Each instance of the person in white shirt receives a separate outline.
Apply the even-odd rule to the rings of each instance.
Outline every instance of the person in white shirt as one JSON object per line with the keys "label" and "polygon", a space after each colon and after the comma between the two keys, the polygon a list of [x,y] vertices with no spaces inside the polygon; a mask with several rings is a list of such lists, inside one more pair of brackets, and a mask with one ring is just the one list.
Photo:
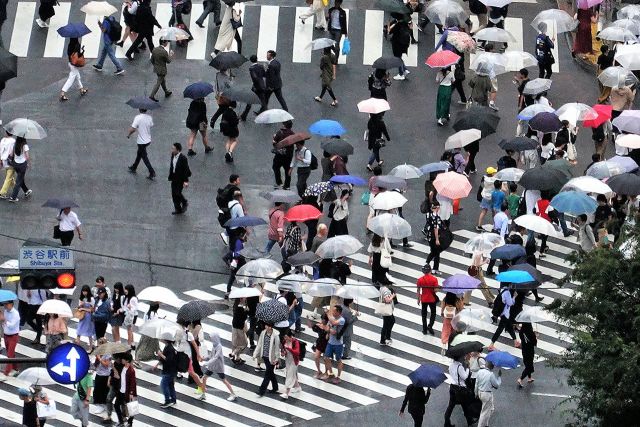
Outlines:
{"label": "person in white shirt", "polygon": [[81,224],[76,213],[72,211],[70,207],[65,207],[60,212],[57,218],[59,223],[61,246],[70,246],[71,243],[74,237],[74,231],[77,231],[79,239],[82,240],[83,236],[80,226]]}
{"label": "person in white shirt", "polygon": [[493,391],[497,390],[501,383],[501,370],[498,370],[498,375],[496,376],[492,371],[494,367],[493,362],[487,361],[485,366],[478,371],[475,386],[475,395],[479,398],[482,403],[482,407],[477,427],[488,427],[491,416],[495,410],[494,403]]}
{"label": "person in white shirt", "polygon": [[508,234],[509,228],[509,218],[507,214],[508,205],[505,201],[501,205],[500,211],[494,215],[493,222],[494,222],[493,227],[493,232],[498,233],[501,237],[505,238]]}
{"label": "person in white shirt", "polygon": [[450,385],[449,396],[449,402],[444,415],[445,420],[444,427],[453,427],[450,420],[451,415],[456,405],[461,405],[468,425],[472,425],[475,421],[473,418],[472,410],[470,406],[471,400],[466,397],[473,391],[467,390],[466,381],[470,374],[470,369],[461,362],[462,358],[455,358],[449,367],[449,374],[454,383]]}
{"label": "person in white shirt", "polygon": [[29,146],[28,146],[25,138],[17,136],[12,153],[9,158],[9,162],[14,168],[16,175],[16,180],[9,201],[12,202],[18,202],[18,198],[17,198],[19,190],[22,189],[26,198],[30,197],[33,191],[29,189],[26,184],[25,179],[26,172],[29,165]]}
{"label": "person in white shirt", "polygon": [[139,109],[140,114],[136,115],[128,131],[127,138],[130,138],[137,130],[137,151],[136,158],[133,164],[127,168],[131,173],[135,173],[141,159],[143,161],[149,172],[148,179],[152,180],[155,178],[156,174],[149,160],[147,152],[147,148],[150,144],[152,140],[151,135],[151,127],[154,125],[152,117],[145,109]]}
{"label": "person in white shirt", "polygon": [[133,326],[136,322],[138,315],[138,299],[133,285],[127,284],[124,288],[124,294],[122,297],[122,308],[125,315],[123,325],[127,330],[128,335],[127,340],[128,345],[133,349],[135,349],[133,334]]}
{"label": "person in white shirt", "polygon": [[439,71],[435,79],[439,84],[437,93],[436,112],[437,124],[440,126],[444,126],[450,117],[449,110],[451,101],[452,85],[455,80],[453,71],[450,66]]}
{"label": "person in white shirt", "polygon": [[[4,334],[4,338],[6,350],[6,358],[15,358],[15,349],[19,341],[20,323],[20,316],[17,309],[14,308],[14,301],[8,301],[4,303],[4,311],[0,312],[0,320]],[[4,375],[15,376],[18,370],[18,364],[10,363],[5,364]]]}
{"label": "person in white shirt", "polygon": [[329,208],[332,210],[332,218],[329,226],[328,233],[329,238],[340,235],[345,235],[349,234],[347,223],[349,212],[348,202],[351,195],[351,191],[347,189],[342,190],[340,198],[332,203]]}
{"label": "person in white shirt", "polygon": [[312,154],[310,150],[305,147],[305,141],[300,141],[295,143],[295,150],[288,173],[291,176],[294,168],[297,168],[297,179],[296,186],[299,196],[302,197],[307,187],[307,180],[311,172],[311,168],[310,167],[312,159]]}
{"label": "person in white shirt", "polygon": [[6,132],[6,136],[0,140],[0,155],[1,167],[5,169],[5,177],[4,182],[0,191],[0,198],[6,199],[9,189],[15,185],[15,169],[10,165],[9,158],[14,148],[15,142],[15,138],[10,133]]}

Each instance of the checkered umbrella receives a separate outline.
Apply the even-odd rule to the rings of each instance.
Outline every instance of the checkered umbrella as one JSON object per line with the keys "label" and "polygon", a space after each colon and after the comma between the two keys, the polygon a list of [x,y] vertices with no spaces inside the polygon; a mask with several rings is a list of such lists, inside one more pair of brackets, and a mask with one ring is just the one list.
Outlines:
{"label": "checkered umbrella", "polygon": [[256,310],[256,317],[264,322],[264,323],[272,325],[281,321],[288,319],[289,311],[287,305],[280,302],[272,299],[258,304]]}
{"label": "checkered umbrella", "polygon": [[215,313],[216,309],[215,305],[211,302],[199,300],[195,300],[185,303],[179,310],[177,316],[177,322],[191,322],[205,318],[214,313]]}

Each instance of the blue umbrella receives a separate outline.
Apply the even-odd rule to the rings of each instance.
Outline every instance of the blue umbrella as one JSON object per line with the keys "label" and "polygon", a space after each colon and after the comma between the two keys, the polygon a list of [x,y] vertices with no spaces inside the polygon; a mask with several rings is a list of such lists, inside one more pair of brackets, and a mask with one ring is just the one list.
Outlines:
{"label": "blue umbrella", "polygon": [[332,177],[331,176],[330,181],[336,183],[340,183],[356,185],[367,185],[367,181],[362,178],[358,176],[352,175],[336,175]]}
{"label": "blue umbrella", "polygon": [[200,82],[193,83],[186,87],[183,92],[183,97],[194,99],[203,98],[210,94],[214,92],[213,85],[207,82],[200,81]]}
{"label": "blue umbrella", "polygon": [[17,295],[13,292],[5,289],[0,289],[0,302],[4,302],[13,301],[17,299]]}
{"label": "blue umbrella", "polygon": [[475,289],[482,282],[474,277],[464,274],[456,274],[446,279],[443,283],[443,289],[449,291],[453,291],[457,290],[464,291]]}
{"label": "blue umbrella", "polygon": [[318,135],[327,137],[332,136],[340,136],[346,133],[346,129],[338,122],[333,120],[319,120],[311,125],[308,129],[310,133]]}
{"label": "blue umbrella", "polygon": [[534,277],[530,273],[526,271],[520,270],[512,270],[510,271],[505,271],[499,274],[495,278],[496,280],[501,282],[518,283],[527,283],[535,281]]}
{"label": "blue umbrella", "polygon": [[448,162],[444,161],[440,161],[438,162],[431,163],[423,165],[419,168],[420,170],[423,174],[427,174],[438,171],[444,171],[448,170],[451,166]]}
{"label": "blue umbrella", "polygon": [[510,260],[518,258],[526,255],[526,252],[523,246],[514,244],[507,244],[496,248],[491,251],[490,256],[491,259],[503,259]]}
{"label": "blue umbrella", "polygon": [[446,377],[441,366],[433,364],[423,364],[408,375],[413,385],[420,387],[424,387],[435,388],[442,384],[446,379]]}
{"label": "blue umbrella", "polygon": [[152,110],[158,108],[160,108],[160,104],[157,102],[152,100],[145,96],[140,96],[129,99],[126,104],[133,108],[138,109]]}
{"label": "blue umbrella", "polygon": [[79,38],[87,34],[91,33],[91,30],[83,23],[70,23],[60,28],[56,31],[60,34],[59,35],[65,38]]}
{"label": "blue umbrella", "polygon": [[550,202],[553,207],[559,211],[565,213],[570,213],[575,215],[586,214],[590,214],[596,211],[597,206],[597,202],[585,193],[580,191],[563,191],[556,195]]}
{"label": "blue umbrella", "polygon": [[253,226],[264,225],[268,223],[263,219],[258,217],[248,216],[244,216],[242,217],[234,218],[227,221],[224,225],[224,227],[249,227]]}
{"label": "blue umbrella", "polygon": [[520,363],[519,358],[509,353],[500,351],[492,351],[486,356],[485,360],[492,362],[494,366],[504,368],[512,369],[518,367]]}

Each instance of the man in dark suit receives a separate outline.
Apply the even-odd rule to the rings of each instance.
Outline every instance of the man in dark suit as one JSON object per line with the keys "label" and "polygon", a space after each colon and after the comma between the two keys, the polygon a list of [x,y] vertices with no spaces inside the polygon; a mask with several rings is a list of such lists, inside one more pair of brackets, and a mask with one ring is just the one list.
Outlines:
{"label": "man in dark suit", "polygon": [[168,90],[166,86],[167,64],[170,63],[174,52],[168,48],[168,41],[162,39],[159,41],[160,46],[155,47],[152,51],[151,60],[150,60],[153,66],[153,71],[157,76],[157,80],[150,93],[149,98],[154,101],[158,102],[155,96],[161,86],[164,91],[166,97],[171,96],[172,92]]}
{"label": "man in dark suit", "polygon": [[268,65],[266,71],[266,83],[265,106],[268,106],[268,104],[271,94],[275,93],[275,95],[279,102],[283,110],[288,111],[287,105],[282,95],[282,81],[280,73],[281,65],[277,59],[275,59],[276,55],[276,51],[270,50],[267,53]]}
{"label": "man in dark suit", "polygon": [[[261,107],[259,111],[253,112],[258,115],[267,109],[265,101],[266,89],[265,77],[266,73],[263,65],[259,63],[255,54],[250,56],[250,61],[252,64],[249,69],[250,75],[252,82],[252,90],[258,97],[261,103]],[[245,122],[251,108],[251,104],[247,104],[245,109],[240,116],[241,120]]]}
{"label": "man in dark suit", "polygon": [[335,0],[334,7],[330,8],[328,12],[328,28],[332,39],[336,42],[333,48],[334,49],[336,65],[340,52],[340,43],[342,36],[347,37],[347,19],[345,10],[341,8],[342,0]]}
{"label": "man in dark suit", "polygon": [[172,215],[177,215],[185,213],[188,206],[188,202],[182,193],[183,189],[188,187],[191,173],[188,163],[187,157],[182,154],[182,145],[179,143],[174,143],[171,149],[171,154],[170,167],[168,179],[171,183],[171,193],[175,209],[172,213]]}

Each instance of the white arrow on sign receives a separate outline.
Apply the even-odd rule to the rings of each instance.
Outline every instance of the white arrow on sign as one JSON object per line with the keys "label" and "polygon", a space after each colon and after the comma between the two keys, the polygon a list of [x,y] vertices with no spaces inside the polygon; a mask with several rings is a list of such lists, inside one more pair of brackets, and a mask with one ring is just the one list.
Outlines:
{"label": "white arrow on sign", "polygon": [[68,366],[61,362],[54,366],[51,370],[55,373],[61,376],[65,373],[69,375],[71,383],[76,381],[76,362],[80,359],[80,355],[77,351],[75,347],[71,347],[71,348],[66,357],[69,362]]}

